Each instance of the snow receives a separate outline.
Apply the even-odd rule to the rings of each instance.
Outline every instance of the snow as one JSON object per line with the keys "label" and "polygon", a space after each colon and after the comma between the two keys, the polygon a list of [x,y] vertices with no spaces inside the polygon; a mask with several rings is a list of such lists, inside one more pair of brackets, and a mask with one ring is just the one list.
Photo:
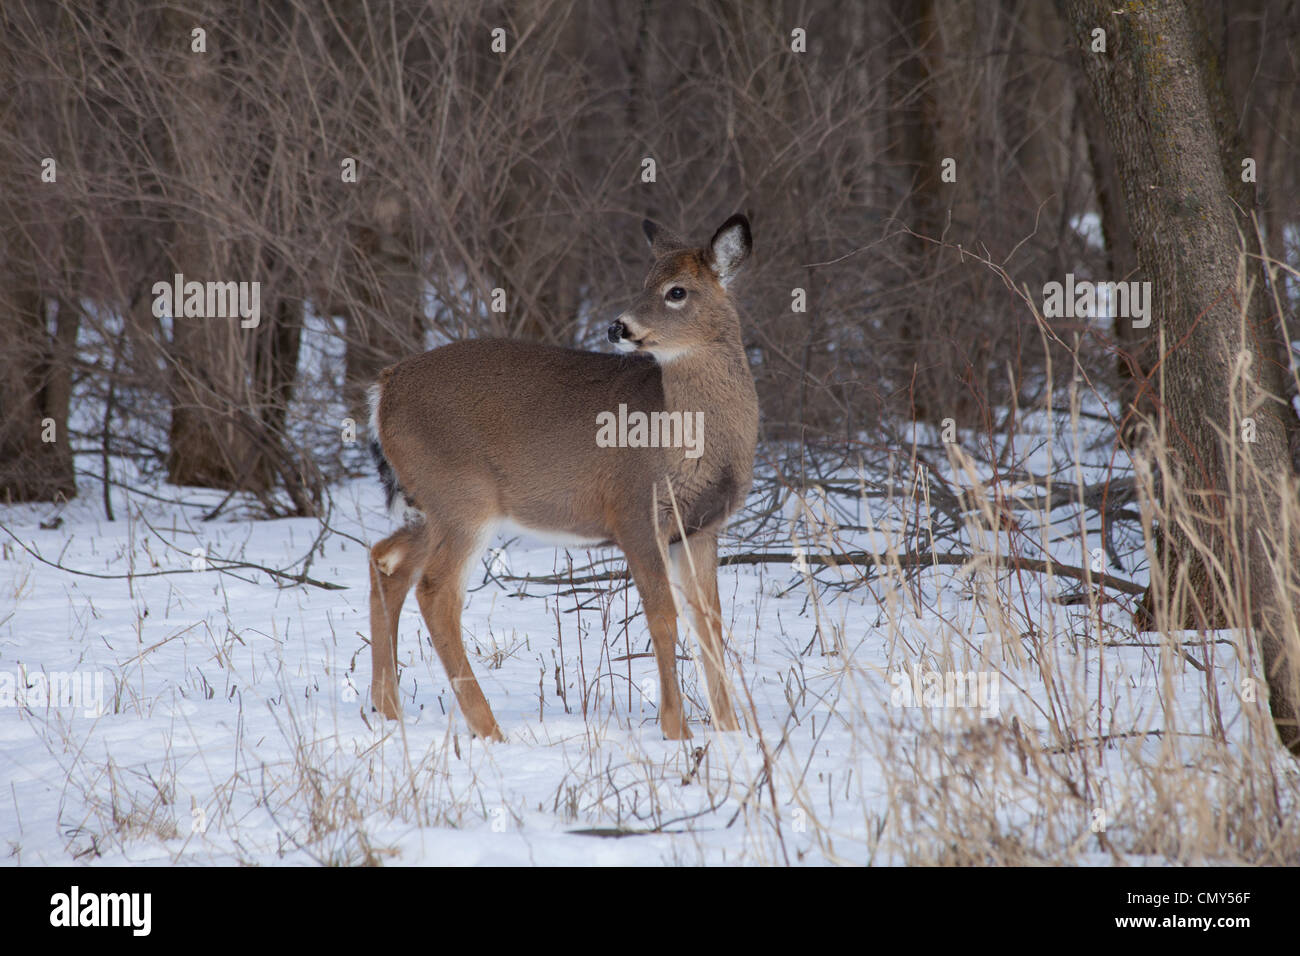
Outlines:
{"label": "snow", "polygon": [[[1211,679],[1129,624],[1130,611],[1077,581],[971,564],[865,576],[860,568],[749,564],[722,567],[720,585],[745,731],[722,734],[709,729],[703,677],[694,659],[678,661],[694,739],[663,741],[655,719],[656,673],[635,591],[606,583],[571,587],[517,578],[582,575],[622,566],[618,554],[498,540],[472,578],[462,626],[474,669],[508,741],[489,745],[469,736],[412,597],[403,609],[399,642],[404,721],[384,723],[370,709],[366,549],[390,531],[377,480],[351,477],[334,483],[328,534],[317,519],[249,520],[241,507],[202,523],[220,493],[171,486],[121,465],[116,522],[105,521],[93,480],[46,531],[51,506],[0,506],[0,675],[0,858],[14,864],[208,864],[563,865],[950,862],[954,839],[969,859],[1040,859],[1073,863],[1164,862],[1184,852],[1144,835],[1172,801],[1195,808],[1221,804],[1259,778],[1260,703],[1242,700],[1251,652],[1227,631],[1188,653],[1214,659]],[[1106,543],[1086,508],[1012,509],[1021,534],[969,525],[935,532],[938,479],[969,487],[969,473],[940,457],[929,487],[903,475],[906,449],[893,462],[894,492],[887,467],[844,468],[837,491],[784,499],[773,522],[749,514],[734,527],[723,551],[851,551],[968,550],[974,555],[1019,553],[1083,567]],[[1110,456],[1042,415],[1022,418],[1018,467],[1072,486],[1106,477]],[[1108,572],[1141,582],[1145,559],[1134,527],[1105,552]],[[1185,767],[1176,797],[1153,797],[1151,781],[1170,758]],[[310,553],[309,577],[342,590],[287,583],[232,561],[298,573]],[[984,698],[965,702],[950,693],[954,673],[984,681]],[[925,674],[949,678],[948,698],[925,695]],[[1026,500],[1043,491],[1023,474],[1007,481]],[[751,503],[760,510],[770,499],[772,474],[763,474]],[[1281,764],[1282,792],[1293,800],[1296,778]],[[682,657],[696,650],[683,618]],[[1222,726],[1226,743],[1198,751]],[[919,693],[898,695],[903,674]],[[1102,851],[1098,825],[1118,851]]]}

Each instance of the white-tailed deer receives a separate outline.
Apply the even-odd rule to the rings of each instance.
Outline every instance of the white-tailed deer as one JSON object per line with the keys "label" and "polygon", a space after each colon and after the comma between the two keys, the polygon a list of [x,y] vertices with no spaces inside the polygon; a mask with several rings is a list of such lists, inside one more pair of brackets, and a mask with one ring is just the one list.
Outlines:
{"label": "white-tailed deer", "polygon": [[385,368],[371,392],[372,449],[392,507],[400,497],[407,507],[407,524],[371,550],[372,704],[389,719],[400,718],[396,648],[399,612],[411,586],[469,728],[481,738],[503,738],[469,663],[461,638],[461,615],[467,575],[493,534],[504,525],[587,544],[613,544],[621,548],[642,600],[658,667],[660,728],[671,740],[689,737],[676,673],[677,605],[671,580],[675,571],[699,635],[714,726],[725,731],[738,728],[727,682],[717,576],[717,535],[750,488],[758,425],[758,402],[728,284],[751,250],[750,224],[740,214],[725,221],[705,248],[693,248],[648,221],[643,225],[655,259],[637,299],[609,328],[608,336],[623,356],[494,339],[459,341]]}

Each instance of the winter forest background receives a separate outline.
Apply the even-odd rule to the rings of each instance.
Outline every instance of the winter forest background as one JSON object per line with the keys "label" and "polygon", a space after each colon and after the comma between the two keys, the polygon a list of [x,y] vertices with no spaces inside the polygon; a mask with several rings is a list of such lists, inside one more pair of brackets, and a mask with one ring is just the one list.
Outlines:
{"label": "winter forest background", "polygon": [[[667,0],[85,2],[5,0],[0,23],[0,474],[0,765],[12,785],[0,856],[12,861],[579,862],[647,862],[1300,862],[1300,498],[1295,356],[1300,349],[1300,4],[1286,0],[978,0],[671,2]],[[645,274],[645,216],[699,240],[737,210],[752,220],[756,253],[737,286],[763,417],[756,489],[724,545],[723,598],[748,731],[676,745],[657,739],[645,628],[618,553],[494,546],[471,590],[465,639],[510,743],[494,750],[469,739],[415,610],[403,618],[405,728],[375,722],[367,699],[366,550],[388,527],[367,451],[365,388],[388,363],[456,338],[496,335],[596,349]],[[259,282],[257,321],[157,307],[157,284]],[[998,688],[999,703],[926,696],[926,674]],[[1148,291],[1146,315],[1111,285],[1082,307],[1052,284],[1126,283]],[[643,840],[585,843],[601,832],[641,833]],[[705,695],[682,662],[698,719]]]}

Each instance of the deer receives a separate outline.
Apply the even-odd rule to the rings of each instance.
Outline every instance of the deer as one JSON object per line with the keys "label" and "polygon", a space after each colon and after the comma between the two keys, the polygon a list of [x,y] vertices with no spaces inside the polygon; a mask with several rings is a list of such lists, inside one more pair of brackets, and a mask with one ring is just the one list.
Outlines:
{"label": "deer", "polygon": [[[616,353],[591,351],[498,338],[458,340],[385,368],[369,391],[371,447],[390,512],[403,515],[402,527],[370,548],[371,706],[388,720],[401,720],[397,660],[398,619],[411,587],[468,729],[479,739],[505,739],[473,672],[462,640],[461,617],[469,574],[496,533],[506,530],[564,544],[619,547],[640,597],[657,665],[659,726],[667,740],[690,739],[676,669],[679,607],[689,605],[701,653],[713,730],[739,730],[728,679],[717,574],[719,533],[751,489],[760,409],[730,284],[752,250],[750,224],[742,214],[726,219],[704,247],[694,247],[648,219],[642,224],[653,260],[640,292],[605,332]],[[674,425],[690,416],[698,425],[694,446],[674,437]],[[620,424],[638,413],[651,422],[653,435]],[[618,441],[612,441],[611,417],[619,416]]]}

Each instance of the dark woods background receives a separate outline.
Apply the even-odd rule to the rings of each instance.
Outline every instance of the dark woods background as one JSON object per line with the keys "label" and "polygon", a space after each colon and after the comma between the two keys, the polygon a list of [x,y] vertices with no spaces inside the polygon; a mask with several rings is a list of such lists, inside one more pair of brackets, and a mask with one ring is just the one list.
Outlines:
{"label": "dark woods background", "polygon": [[[493,334],[601,348],[601,331],[641,281],[647,261],[638,223],[646,215],[701,240],[729,213],[744,210],[753,220],[757,254],[739,287],[767,438],[827,448],[906,443],[911,420],[952,420],[988,434],[1014,426],[1005,409],[1041,404],[1072,378],[1072,351],[1099,388],[1132,399],[1147,334],[1078,319],[1052,319],[1046,336],[1016,290],[1040,305],[1044,281],[1142,279],[1106,122],[1086,79],[1077,28],[1089,11],[1031,0],[749,3],[570,0],[500,3],[233,2],[145,3],[6,0],[0,22],[0,304],[0,499],[44,501],[100,489],[111,516],[113,483],[164,474],[171,482],[253,492],[264,514],[315,514],[327,481],[363,467],[364,387],[384,364],[449,338]],[[1259,185],[1241,191],[1271,256],[1297,266],[1300,3],[1214,0],[1185,4],[1207,43],[1204,61],[1187,65],[1226,90],[1217,122],[1257,163]],[[193,281],[261,281],[261,325],[244,330],[237,319],[156,319],[151,286],[178,273]],[[1107,67],[1123,72],[1138,53],[1110,28]],[[1077,226],[1091,212],[1105,231],[1089,244]],[[74,472],[73,452],[96,452],[100,468]],[[1295,286],[1278,283],[1278,302],[1290,322]],[[206,53],[192,52],[194,28],[206,30]],[[806,30],[806,52],[792,52],[794,29]],[[56,182],[41,181],[44,159],[55,159]],[[495,288],[505,289],[506,312],[490,309]],[[357,421],[358,444],[346,441],[344,417]],[[955,159],[956,182],[941,180],[944,159]],[[340,175],[347,158],[356,160],[356,183]],[[794,289],[804,289],[807,311],[794,311]],[[655,160],[654,182],[642,181],[645,158]],[[496,28],[504,29],[505,53],[491,48]]]}

